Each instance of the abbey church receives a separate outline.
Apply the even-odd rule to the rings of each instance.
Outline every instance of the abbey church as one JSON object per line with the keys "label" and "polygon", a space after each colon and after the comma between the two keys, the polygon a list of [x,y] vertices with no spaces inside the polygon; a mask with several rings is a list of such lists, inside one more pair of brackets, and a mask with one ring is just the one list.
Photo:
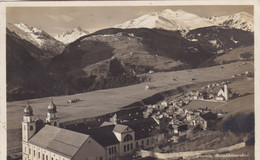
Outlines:
{"label": "abbey church", "polygon": [[[116,119],[116,115],[112,118],[115,122],[105,122],[98,127],[93,129],[86,133],[81,133],[62,128],[59,127],[59,119],[56,106],[52,100],[48,107],[47,114],[45,121],[39,119],[35,120],[32,107],[28,103],[24,110],[22,125],[22,140],[23,160],[113,160],[126,159],[134,154],[136,150],[143,148],[145,149],[153,147],[154,139],[154,135],[151,134],[151,128],[147,127],[149,125],[141,125],[142,122],[136,121],[134,125],[128,124],[117,124]],[[149,123],[154,126],[158,126],[154,120],[150,118]]]}

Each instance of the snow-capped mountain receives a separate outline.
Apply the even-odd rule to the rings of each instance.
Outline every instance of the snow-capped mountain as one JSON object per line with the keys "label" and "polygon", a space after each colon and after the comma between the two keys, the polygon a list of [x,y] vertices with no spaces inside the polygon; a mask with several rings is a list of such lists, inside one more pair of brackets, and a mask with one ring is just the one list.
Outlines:
{"label": "snow-capped mountain", "polygon": [[241,12],[231,15],[216,17],[210,17],[209,20],[210,21],[216,25],[224,26],[228,26],[232,28],[241,29],[247,31],[253,32],[254,30],[254,22],[253,15],[250,14],[246,12]]}
{"label": "snow-capped mountain", "polygon": [[27,37],[31,39],[30,40],[35,42],[39,45],[42,46],[44,43],[44,38],[42,38],[43,31],[38,29],[34,27],[29,27],[28,25],[21,23],[17,24],[13,24],[17,27],[23,31],[29,34],[29,37]]}
{"label": "snow-capped mountain", "polygon": [[159,28],[167,30],[182,30],[186,31],[198,28],[211,26],[215,25],[207,19],[191,13],[186,12],[182,10],[172,11],[174,10],[169,9],[165,9],[165,10],[144,15],[135,19],[125,22],[125,23],[114,26],[116,28]]}
{"label": "snow-capped mountain", "polygon": [[65,46],[63,43],[57,40],[47,33],[46,32],[35,27],[32,27],[28,25],[23,23],[19,23],[15,24],[8,23],[7,26],[8,29],[12,32],[13,32],[21,38],[31,43],[37,47],[41,49],[45,52],[47,57],[52,57],[61,53]]}
{"label": "snow-capped mountain", "polygon": [[63,32],[62,34],[58,35],[55,36],[56,39],[64,43],[65,44],[71,43],[72,42],[83,36],[87,35],[88,33],[88,32],[84,30],[79,27],[75,28],[70,31]]}

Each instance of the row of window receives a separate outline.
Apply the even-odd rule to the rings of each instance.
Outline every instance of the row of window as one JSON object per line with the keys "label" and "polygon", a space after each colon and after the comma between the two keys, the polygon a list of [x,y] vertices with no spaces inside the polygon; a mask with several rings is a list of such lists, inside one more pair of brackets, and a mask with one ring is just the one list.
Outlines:
{"label": "row of window", "polygon": [[[144,146],[144,140],[141,141],[141,146]],[[150,141],[149,143],[149,139],[147,139],[146,144],[147,145],[149,145]],[[137,148],[139,146],[139,142],[137,140],[136,145]]]}
{"label": "row of window", "polygon": [[[42,154],[42,160],[48,160],[48,155]],[[33,155],[35,158],[36,154],[35,150],[33,150],[33,151]],[[31,153],[31,148],[29,148],[29,156]],[[40,158],[40,152],[38,152],[38,158]],[[51,160],[54,160],[53,156],[52,158],[51,156]],[[63,160],[65,160],[64,157]],[[25,149],[26,151],[26,146]],[[57,160],[57,159],[56,158],[56,160]]]}
{"label": "row of window", "polygon": [[116,146],[109,148],[109,155],[116,153]]}
{"label": "row of window", "polygon": [[133,144],[132,143],[130,144],[124,145],[124,152],[128,151],[133,149]]}

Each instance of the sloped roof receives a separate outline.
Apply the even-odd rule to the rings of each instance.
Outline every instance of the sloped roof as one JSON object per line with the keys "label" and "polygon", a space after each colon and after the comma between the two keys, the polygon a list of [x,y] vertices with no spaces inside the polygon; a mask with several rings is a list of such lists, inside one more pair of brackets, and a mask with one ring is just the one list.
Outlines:
{"label": "sloped roof", "polygon": [[205,120],[216,120],[218,116],[216,116],[218,115],[211,112],[207,112],[209,113],[201,114],[203,115],[199,116]]}
{"label": "sloped roof", "polygon": [[135,138],[136,140],[152,136],[156,133],[159,132],[160,128],[159,126],[152,117],[147,118],[141,119],[140,119],[127,122],[123,123],[128,126],[135,131]]}
{"label": "sloped roof", "polygon": [[101,127],[105,126],[114,125],[114,123],[105,121],[106,122],[104,122],[99,126]]}
{"label": "sloped roof", "polygon": [[119,142],[114,133],[113,134],[113,130],[115,126],[114,124],[112,125],[102,126],[97,128],[91,129],[89,132],[90,136],[103,146],[108,146],[116,144],[120,143]]}
{"label": "sloped roof", "polygon": [[89,135],[79,133],[65,129],[60,128],[48,125],[45,125],[40,131],[29,140],[29,142],[33,144],[38,146],[56,153],[62,155],[66,157],[73,157],[84,143],[89,137]]}
{"label": "sloped roof", "polygon": [[113,130],[113,132],[122,133],[126,130],[128,126],[120,124],[116,124]]}

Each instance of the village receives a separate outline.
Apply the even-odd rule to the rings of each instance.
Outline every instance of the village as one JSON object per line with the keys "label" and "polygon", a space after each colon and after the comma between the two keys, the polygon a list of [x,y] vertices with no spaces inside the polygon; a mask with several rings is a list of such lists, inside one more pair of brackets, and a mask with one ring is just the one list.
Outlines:
{"label": "village", "polygon": [[[57,107],[55,103],[56,99],[51,98],[51,102],[46,106],[47,112],[47,118],[39,117],[34,118],[33,109],[38,107],[36,103],[32,104],[28,103],[24,110],[22,126],[23,144],[23,154],[22,156],[24,160],[57,158],[66,160],[76,156],[86,156],[94,158],[111,160],[132,159],[160,158],[165,159],[165,155],[169,154],[174,158],[183,157],[183,153],[189,152],[188,157],[195,155],[201,151],[220,149],[220,153],[217,150],[215,154],[221,154],[223,147],[241,147],[251,138],[236,135],[231,132],[223,131],[223,124],[228,120],[224,117],[230,117],[231,110],[222,110],[222,106],[233,102],[248,95],[247,92],[242,92],[237,88],[238,84],[240,87],[251,82],[253,75],[251,72],[246,71],[245,74],[237,75],[236,79],[230,79],[207,82],[186,87],[170,94],[159,97],[150,98],[147,101],[143,100],[142,103],[134,103],[119,110],[105,114],[72,120],[62,121],[62,117],[58,113],[61,108]],[[60,150],[59,145],[64,147],[71,147],[75,145],[68,137],[79,137],[85,140],[84,143],[68,155],[67,150]],[[85,101],[77,96],[69,99],[63,99],[63,103],[67,106],[77,105]],[[84,146],[90,147],[93,151],[80,155],[84,150]],[[63,137],[62,140],[66,142],[66,146],[62,144],[54,144],[60,141],[59,137]],[[154,88],[146,86],[144,92],[148,92]],[[44,139],[47,143],[42,146],[42,139]],[[54,131],[56,136],[49,135]],[[224,149],[225,153],[228,150]]]}
{"label": "village", "polygon": [[[160,157],[153,154],[166,154],[164,153],[177,154],[181,151],[187,151],[194,155],[196,151],[205,149],[205,143],[211,146],[210,149],[218,149],[222,147],[227,147],[241,143],[241,138],[229,132],[225,133],[219,130],[219,124],[223,121],[222,119],[229,113],[216,108],[221,105],[226,104],[243,96],[233,90],[232,85],[235,81],[240,81],[249,82],[248,77],[251,77],[251,73],[246,72],[240,80],[233,80],[217,81],[203,84],[180,92],[171,96],[167,96],[153,104],[139,105],[130,106],[108,114],[87,118],[70,121],[60,121],[58,114],[58,110],[52,97],[48,108],[46,122],[38,117],[37,119],[33,119],[33,110],[29,103],[24,110],[24,119],[23,126],[31,131],[23,130],[23,135],[26,143],[24,143],[23,160],[37,159],[36,153],[32,153],[31,150],[38,151],[38,159],[46,159],[57,156],[64,159],[70,159],[74,156],[83,156],[78,154],[85,148],[80,147],[69,155],[63,150],[57,151],[57,145],[51,143],[42,148],[42,139],[49,141],[59,141],[59,136],[64,137],[68,136],[73,137],[82,136],[82,139],[88,139],[93,142],[91,145],[84,142],[84,145],[88,145],[94,151],[83,154],[84,156],[95,157],[99,159],[115,160],[126,159],[139,159],[155,157]],[[67,105],[73,105],[73,103],[79,103],[83,100],[77,98],[66,100]],[[51,131],[58,135],[56,137],[46,134]],[[66,145],[71,146],[75,145],[68,140]],[[221,138],[226,139],[225,144],[219,141]],[[31,125],[36,126],[31,128]],[[213,140],[213,145],[210,144]],[[148,90],[152,89],[151,86]]]}
{"label": "village", "polygon": [[163,121],[166,122],[168,133],[174,135],[172,138],[173,142],[178,142],[179,135],[183,135],[188,130],[189,126],[200,126],[202,130],[206,130],[209,128],[213,128],[217,121],[222,119],[221,118],[228,113],[219,111],[213,111],[207,107],[201,107],[197,109],[185,109],[184,106],[188,104],[194,100],[199,101],[222,102],[227,101],[236,95],[236,93],[232,93],[228,88],[229,81],[226,82],[209,84],[205,87],[203,87],[199,90],[195,91],[185,92],[180,96],[171,100],[165,100],[157,104],[151,105],[146,105],[147,109],[144,112],[144,118],[152,117],[158,124]]}

